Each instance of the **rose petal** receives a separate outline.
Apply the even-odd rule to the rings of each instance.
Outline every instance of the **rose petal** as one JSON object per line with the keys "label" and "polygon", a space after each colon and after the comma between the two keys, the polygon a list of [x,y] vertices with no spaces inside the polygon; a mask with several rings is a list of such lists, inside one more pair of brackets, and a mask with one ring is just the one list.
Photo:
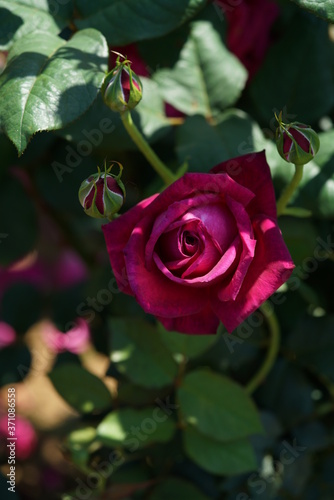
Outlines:
{"label": "rose petal", "polygon": [[[196,248],[190,255],[189,252],[185,252],[186,249],[182,246],[182,242],[180,240],[182,233],[184,229],[190,232],[198,232],[198,226],[200,222],[198,219],[193,219],[188,222],[184,222],[185,216],[181,220],[176,223],[171,225],[168,231],[164,232],[158,240],[157,245],[159,253],[163,261],[172,261],[180,259],[184,259],[186,257],[192,257],[196,252]],[[150,259],[152,254],[149,254]],[[148,264],[149,267],[149,261]]]}
{"label": "rose petal", "polygon": [[276,219],[276,200],[269,166],[267,163],[264,150],[263,152],[249,154],[226,161],[214,167],[211,172],[217,174],[225,172],[238,183],[251,191],[255,196],[251,202],[247,206],[247,211],[251,217],[258,214],[264,214],[272,218]]}
{"label": "rose petal", "polygon": [[230,333],[246,318],[252,313],[266,300],[288,279],[292,272],[294,265],[290,255],[282,237],[279,227],[274,221],[264,216],[259,216],[254,222],[254,230],[257,241],[256,251],[254,257],[237,298],[233,301],[222,302],[217,298],[212,298],[212,306],[214,311],[221,320]]}
{"label": "rose petal", "polygon": [[238,266],[233,275],[229,283],[224,283],[221,288],[218,294],[220,300],[224,301],[229,300],[234,300],[239,292],[249,267],[253,259],[255,250],[256,242],[253,238],[253,229],[247,213],[242,205],[227,197],[226,199],[231,211],[236,219],[236,223],[240,239],[242,243],[242,251],[240,257]]}
{"label": "rose petal", "polygon": [[155,194],[139,203],[120,217],[101,227],[103,231],[110,259],[112,269],[116,279],[118,287],[121,291],[130,295],[133,295],[131,288],[128,286],[128,282],[124,257],[123,250],[128,241],[135,226],[141,218],[144,210],[148,207],[159,194]]}
{"label": "rose petal", "polygon": [[167,330],[182,332],[186,334],[215,334],[219,325],[219,320],[213,311],[210,305],[206,304],[197,314],[173,318],[167,317],[159,317],[157,318]]}
{"label": "rose petal", "polygon": [[184,279],[176,276],[170,272],[157,254],[154,254],[154,260],[157,266],[163,274],[171,280],[182,285],[189,285],[199,287],[206,287],[213,284],[218,280],[224,279],[225,275],[227,276],[234,267],[237,255],[240,254],[240,249],[241,245],[239,236],[237,237],[229,248],[214,267],[205,275],[197,278],[189,279]]}
{"label": "rose petal", "polygon": [[153,217],[154,224],[149,241],[148,240],[146,251],[147,265],[152,258],[155,245],[161,234],[174,222],[181,218],[184,213],[199,205],[219,203],[228,195],[240,203],[244,206],[248,205],[254,196],[245,186],[238,185],[232,178],[225,174],[214,176],[210,174],[196,174],[188,173],[172,184],[157,197],[150,205],[145,212],[145,215]]}
{"label": "rose petal", "polygon": [[210,235],[218,244],[222,253],[226,251],[226,250],[234,239],[237,233],[235,221],[229,209],[221,203],[217,204],[211,204],[201,205],[196,208],[191,210],[191,214],[201,220],[206,230]]}
{"label": "rose petal", "polygon": [[124,250],[126,269],[130,288],[134,294],[138,302],[146,312],[156,316],[165,315],[174,317],[196,313],[202,308],[202,295],[199,289],[186,287],[175,283],[169,279],[158,269],[153,261],[150,270],[147,269],[145,263],[145,249],[146,241],[151,225],[151,217],[144,217],[132,232],[130,239]]}
{"label": "rose petal", "polygon": [[218,250],[216,246],[212,240],[209,235],[206,235],[204,242],[204,248],[199,256],[194,261],[183,273],[181,277],[184,279],[189,279],[193,278],[202,277],[206,275],[217,263],[222,255],[220,250]]}
{"label": "rose petal", "polygon": [[151,233],[150,237],[147,243],[145,252],[146,256],[146,264],[149,269],[155,247],[159,239],[177,227],[185,226],[186,229],[195,229],[193,223],[197,226],[199,222],[198,218],[195,218],[189,210],[204,202],[208,199],[213,202],[219,200],[219,197],[211,193],[208,195],[201,195],[193,198],[172,203],[165,211],[156,218]]}
{"label": "rose petal", "polygon": [[[310,149],[310,140],[300,131],[295,130],[292,126],[288,130],[292,136],[293,136],[300,148],[301,148],[306,152],[308,153]],[[283,151],[285,151],[284,148],[283,146]],[[285,133],[285,137],[287,136]]]}

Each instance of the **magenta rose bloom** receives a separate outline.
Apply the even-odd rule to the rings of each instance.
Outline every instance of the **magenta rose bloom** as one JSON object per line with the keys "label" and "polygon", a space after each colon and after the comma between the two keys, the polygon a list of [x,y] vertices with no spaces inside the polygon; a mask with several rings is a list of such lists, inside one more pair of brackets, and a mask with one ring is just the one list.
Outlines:
{"label": "magenta rose bloom", "polygon": [[240,0],[237,5],[229,5],[229,3],[223,0],[217,0],[215,3],[222,8],[227,20],[227,44],[229,48],[239,59],[245,66],[249,72],[250,79],[255,74],[261,65],[271,42],[271,32],[272,26],[279,14],[279,9],[277,4],[270,0]]}
{"label": "magenta rose bloom", "polygon": [[202,334],[215,333],[221,320],[230,333],[248,316],[253,312],[288,279],[294,266],[277,224],[275,197],[269,167],[266,161],[264,152],[242,156],[217,165],[210,173],[187,173],[161,193],[146,199],[115,220],[103,226],[104,233],[112,267],[120,290],[134,296],[145,312],[155,315],[167,329],[192,334]]}

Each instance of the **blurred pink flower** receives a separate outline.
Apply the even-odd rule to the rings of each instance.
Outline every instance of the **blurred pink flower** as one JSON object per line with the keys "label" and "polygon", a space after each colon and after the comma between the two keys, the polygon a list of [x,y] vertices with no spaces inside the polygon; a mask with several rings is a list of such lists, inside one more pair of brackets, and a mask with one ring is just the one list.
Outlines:
{"label": "blurred pink flower", "polygon": [[44,339],[46,344],[53,352],[58,353],[68,351],[77,354],[83,353],[89,347],[90,341],[90,333],[88,325],[82,318],[78,318],[76,322],[77,324],[66,333],[60,331],[51,323],[47,324],[43,331]]}
{"label": "blurred pink flower", "polygon": [[230,50],[235,54],[248,70],[250,79],[254,75],[261,65],[268,49],[270,45],[270,36],[272,26],[279,14],[279,9],[277,4],[271,0],[241,0],[237,5],[232,7],[229,3],[223,0],[216,0],[216,4],[222,9],[226,17],[228,26],[227,35],[227,44]]}
{"label": "blurred pink flower", "polygon": [[87,275],[87,270],[85,265],[77,253],[69,249],[67,249],[60,254],[59,258],[56,262],[54,266],[50,266],[50,275],[52,276],[55,287],[61,289],[69,287],[86,279]]}
{"label": "blurred pink flower", "polygon": [[33,285],[40,289],[45,290],[64,289],[83,281],[87,276],[87,270],[85,265],[79,256],[73,250],[66,249],[61,251],[56,260],[49,261],[34,252],[28,255],[18,262],[7,268],[0,268],[0,298],[7,288],[17,283],[28,283]]}
{"label": "blurred pink flower", "polygon": [[47,283],[45,275],[45,271],[41,262],[37,258],[37,253],[33,252],[25,257],[20,261],[6,268],[0,268],[0,296],[12,285],[16,283],[27,283],[32,284],[39,288],[46,286]]}
{"label": "blurred pink flower", "polygon": [[[36,447],[37,443],[37,436],[34,428],[30,422],[22,416],[16,415],[15,420],[15,437],[17,438],[16,443],[16,457],[21,460],[25,460],[32,454]],[[8,437],[8,419],[7,415],[3,415],[0,419],[0,435],[3,439]]]}
{"label": "blurred pink flower", "polygon": [[[148,68],[145,62],[141,57],[137,48],[135,44],[131,44],[121,47],[111,47],[111,50],[118,52],[123,55],[129,60],[131,61],[131,68],[138,76],[149,77],[150,75]],[[113,69],[116,63],[117,56],[114,52],[110,52],[109,65],[109,70]]]}
{"label": "blurred pink flower", "polygon": [[16,339],[16,333],[14,329],[8,324],[0,321],[0,349],[1,349],[10,345],[14,343]]}

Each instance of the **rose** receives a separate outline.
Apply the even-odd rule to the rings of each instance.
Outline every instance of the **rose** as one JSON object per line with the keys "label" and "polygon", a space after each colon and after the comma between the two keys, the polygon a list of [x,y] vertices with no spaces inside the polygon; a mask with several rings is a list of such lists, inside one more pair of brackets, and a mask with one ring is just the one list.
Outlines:
{"label": "rose", "polygon": [[156,316],[167,329],[193,334],[204,333],[215,333],[220,319],[229,332],[235,328],[288,279],[294,266],[277,224],[275,197],[269,168],[263,152],[242,156],[220,164],[208,173],[187,173],[161,193],[144,200],[126,213],[103,227],[104,233],[112,267],[120,289],[126,293],[133,295],[145,311]]}
{"label": "rose", "polygon": [[231,2],[228,0],[215,0],[215,4],[223,10],[227,20],[227,47],[235,54],[248,70],[250,78],[255,74],[260,67],[263,61],[271,41],[271,32],[272,26],[279,14],[279,9],[277,4],[270,0],[242,0]]}

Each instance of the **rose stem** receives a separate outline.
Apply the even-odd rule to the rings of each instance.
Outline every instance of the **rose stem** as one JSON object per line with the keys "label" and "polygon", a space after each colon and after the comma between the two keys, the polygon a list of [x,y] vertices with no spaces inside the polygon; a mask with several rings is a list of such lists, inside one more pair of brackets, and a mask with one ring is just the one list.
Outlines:
{"label": "rose stem", "polygon": [[260,368],[252,378],[245,388],[246,392],[249,394],[253,393],[257,388],[264,380],[270,371],[273,366],[275,361],[278,354],[280,343],[280,331],[279,324],[277,318],[272,309],[273,308],[266,303],[263,303],[259,308],[264,316],[267,322],[269,328],[270,334],[270,342],[266,357],[263,363]]}
{"label": "rose stem", "polygon": [[121,112],[121,118],[124,125],[127,131],[134,142],[155,170],[160,176],[167,186],[174,182],[177,178],[169,169],[158,157],[141,134],[136,126],[133,122],[130,111]]}
{"label": "rose stem", "polygon": [[285,208],[289,202],[294,192],[297,188],[302,178],[303,174],[303,165],[295,165],[295,172],[293,177],[290,183],[286,187],[283,191],[277,203],[277,215],[279,216],[283,214]]}

